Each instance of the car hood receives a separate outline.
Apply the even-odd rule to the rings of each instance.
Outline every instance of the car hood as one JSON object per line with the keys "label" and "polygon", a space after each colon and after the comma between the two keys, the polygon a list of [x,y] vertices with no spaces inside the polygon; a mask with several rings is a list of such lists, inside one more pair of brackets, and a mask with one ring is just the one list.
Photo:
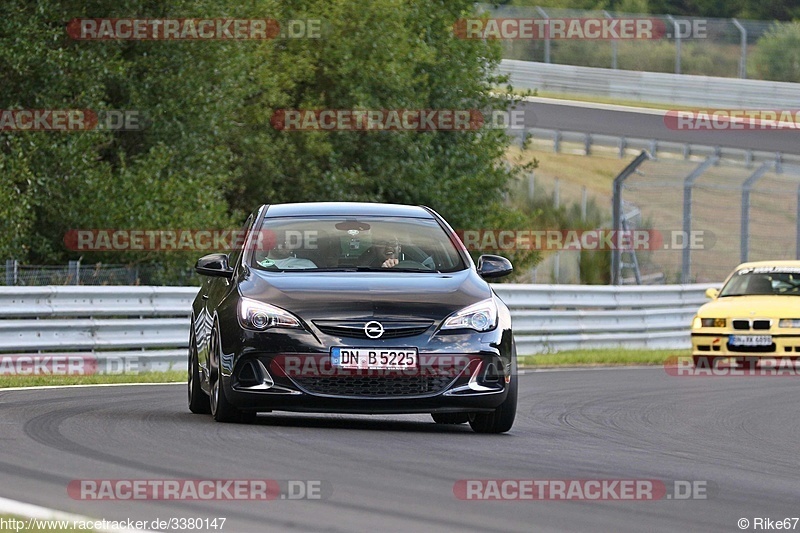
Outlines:
{"label": "car hood", "polygon": [[753,317],[784,318],[800,318],[800,296],[759,295],[748,296],[722,297],[703,305],[698,312],[698,316],[705,318],[728,318],[739,317],[744,318]]}
{"label": "car hood", "polygon": [[375,318],[403,320],[408,318],[439,320],[469,305],[491,297],[491,288],[475,271],[469,270],[448,274],[363,272],[331,273],[264,273],[252,270],[248,279],[238,285],[242,296],[271,304],[287,310],[305,319],[346,319]]}

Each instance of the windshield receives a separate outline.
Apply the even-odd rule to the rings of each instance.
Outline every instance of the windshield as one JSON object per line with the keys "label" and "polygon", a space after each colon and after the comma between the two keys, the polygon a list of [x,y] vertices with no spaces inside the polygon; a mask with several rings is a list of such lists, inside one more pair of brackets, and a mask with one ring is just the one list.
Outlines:
{"label": "windshield", "polygon": [[251,266],[257,269],[271,271],[306,271],[447,272],[462,270],[467,267],[453,243],[436,221],[430,218],[368,217],[327,217],[307,218],[285,217],[265,218],[261,226],[251,238],[252,256]]}
{"label": "windshield", "polygon": [[720,297],[752,295],[788,295],[795,296],[800,295],[800,268],[790,267],[760,267],[741,269],[733,274],[720,293]]}

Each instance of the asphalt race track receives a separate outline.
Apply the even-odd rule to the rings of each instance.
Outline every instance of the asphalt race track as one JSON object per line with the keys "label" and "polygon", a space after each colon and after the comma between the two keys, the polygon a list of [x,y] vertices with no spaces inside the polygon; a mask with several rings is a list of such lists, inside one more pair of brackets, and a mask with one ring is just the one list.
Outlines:
{"label": "asphalt race track", "polygon": [[684,143],[772,152],[781,152],[787,154],[800,154],[799,132],[795,129],[771,130],[734,130],[700,131],[672,130],[665,125],[663,113],[653,110],[642,112],[617,110],[614,106],[601,106],[595,109],[593,104],[564,101],[537,100],[532,102],[521,102],[516,109],[524,111],[524,122],[526,127],[582,132]]}
{"label": "asphalt race track", "polygon": [[[187,411],[184,386],[175,385],[0,391],[0,496],[96,518],[149,520],[176,517],[227,517],[224,532],[257,532],[279,530],[316,531],[738,531],[738,519],[773,518],[800,517],[800,424],[796,415],[800,389],[792,377],[671,377],[661,368],[539,372],[522,374],[518,419],[510,434],[496,436],[475,434],[466,426],[437,426],[426,416],[365,417],[276,413],[261,415],[255,426],[224,425]],[[321,480],[329,493],[322,500],[226,501],[82,501],[67,494],[69,481],[86,479],[248,479]],[[454,483],[463,479],[660,480],[672,487],[674,479],[707,483],[707,499],[640,501],[466,501],[454,497]]]}

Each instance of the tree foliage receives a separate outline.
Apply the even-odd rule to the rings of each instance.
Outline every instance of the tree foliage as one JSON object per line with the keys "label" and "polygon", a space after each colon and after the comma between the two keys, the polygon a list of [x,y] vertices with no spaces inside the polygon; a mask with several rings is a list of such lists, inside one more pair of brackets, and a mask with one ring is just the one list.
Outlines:
{"label": "tree foliage", "polygon": [[[13,2],[0,22],[0,109],[57,109],[136,110],[144,116],[147,127],[140,131],[32,132],[0,131],[0,256],[41,263],[63,262],[81,255],[66,249],[62,240],[67,230],[81,228],[218,228],[238,226],[244,214],[260,203],[326,200],[368,200],[431,205],[458,226],[492,221],[512,173],[499,163],[508,140],[502,131],[487,129],[476,132],[286,132],[273,129],[269,120],[276,109],[501,109],[508,103],[488,94],[493,85],[504,82],[491,74],[501,55],[497,43],[457,39],[452,32],[454,20],[472,11],[473,3],[465,0],[284,0],[223,1],[197,0],[39,0]],[[323,19],[325,30],[321,39],[277,39],[265,41],[74,41],[64,29],[74,17],[215,18]],[[190,259],[184,255],[125,253],[86,254],[83,261],[168,262],[184,266]]]}
{"label": "tree foliage", "polygon": [[761,78],[779,81],[800,82],[800,21],[789,24],[776,25],[759,40],[752,63],[756,75]]}

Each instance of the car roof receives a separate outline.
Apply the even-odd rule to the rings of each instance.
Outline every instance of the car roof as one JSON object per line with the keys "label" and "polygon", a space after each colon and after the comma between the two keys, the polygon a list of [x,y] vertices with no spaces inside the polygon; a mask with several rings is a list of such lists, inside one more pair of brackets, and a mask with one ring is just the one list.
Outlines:
{"label": "car roof", "polygon": [[774,261],[763,261],[751,262],[743,263],[737,266],[735,270],[739,270],[745,268],[774,267],[791,267],[800,268],[800,260],[778,260]]}
{"label": "car roof", "polygon": [[430,212],[421,206],[415,206],[395,204],[356,202],[309,202],[307,203],[290,203],[269,205],[265,217],[308,216],[385,216],[415,218],[425,218],[430,219],[434,218]]}

